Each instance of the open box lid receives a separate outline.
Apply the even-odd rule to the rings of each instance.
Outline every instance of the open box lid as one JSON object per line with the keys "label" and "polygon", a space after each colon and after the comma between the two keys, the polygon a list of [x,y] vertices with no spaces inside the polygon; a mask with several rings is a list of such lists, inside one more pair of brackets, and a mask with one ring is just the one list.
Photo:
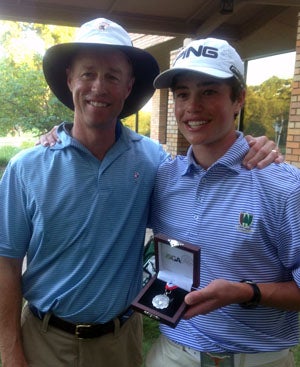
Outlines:
{"label": "open box lid", "polygon": [[162,234],[158,234],[154,237],[155,245],[155,256],[156,262],[157,278],[168,283],[171,283],[187,291],[199,286],[199,274],[200,268],[199,264],[200,258],[200,247],[184,242],[184,243],[177,240],[171,239]]}

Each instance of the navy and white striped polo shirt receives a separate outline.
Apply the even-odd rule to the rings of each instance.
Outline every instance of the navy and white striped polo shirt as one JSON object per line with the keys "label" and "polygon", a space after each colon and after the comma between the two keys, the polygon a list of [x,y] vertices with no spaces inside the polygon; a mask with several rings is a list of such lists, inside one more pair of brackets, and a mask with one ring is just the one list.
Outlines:
{"label": "navy and white striped polo shirt", "polygon": [[[180,156],[169,162],[165,162],[159,169],[153,199],[152,222],[155,233],[161,232],[169,237],[192,243],[201,247],[200,288],[204,287],[214,279],[222,278],[238,282],[243,279],[250,279],[256,282],[284,282],[294,279],[300,288],[300,170],[286,164],[272,164],[264,169],[247,170],[240,164],[249,147],[246,141],[240,134],[234,145],[216,162],[209,169],[205,170],[195,163],[190,148],[187,157]],[[195,317],[187,321],[182,320],[175,329],[161,324],[161,331],[172,340],[202,351],[221,352],[250,352],[279,350],[299,343],[298,313],[260,306],[255,309],[245,310],[235,303],[205,315]]]}

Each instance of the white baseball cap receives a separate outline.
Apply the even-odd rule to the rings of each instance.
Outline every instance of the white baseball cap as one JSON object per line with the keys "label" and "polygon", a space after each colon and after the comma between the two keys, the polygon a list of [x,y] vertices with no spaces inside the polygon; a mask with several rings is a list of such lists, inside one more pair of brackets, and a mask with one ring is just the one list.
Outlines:
{"label": "white baseball cap", "polygon": [[171,87],[174,76],[187,71],[193,71],[224,79],[233,77],[237,78],[241,85],[245,87],[244,74],[244,64],[237,52],[227,41],[213,38],[194,40],[181,50],[177,56],[171,68],[163,72],[156,77],[154,81],[154,86],[158,89]]}
{"label": "white baseball cap", "polygon": [[77,52],[81,50],[100,49],[116,49],[121,51],[127,55],[131,62],[135,79],[133,87],[130,94],[125,101],[124,105],[119,117],[123,118],[137,112],[152,96],[155,90],[153,86],[153,81],[159,72],[159,67],[157,62],[151,54],[139,48],[133,47],[130,37],[123,27],[116,23],[104,18],[99,18],[90,21],[82,25],[78,31],[74,42],[58,44],[53,46],[46,51],[43,60],[43,69],[45,78],[52,91],[61,102],[71,109],[74,109],[73,99],[67,83],[66,69],[70,66],[72,59]]}

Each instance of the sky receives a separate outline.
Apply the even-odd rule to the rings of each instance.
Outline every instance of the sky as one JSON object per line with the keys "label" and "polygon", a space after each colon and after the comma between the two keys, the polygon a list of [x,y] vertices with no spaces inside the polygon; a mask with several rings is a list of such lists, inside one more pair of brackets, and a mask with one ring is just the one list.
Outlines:
{"label": "sky", "polygon": [[265,81],[273,76],[277,76],[280,78],[285,79],[292,78],[294,74],[295,62],[295,52],[290,52],[282,54],[253,60],[248,62],[247,79],[247,85],[258,85]]}

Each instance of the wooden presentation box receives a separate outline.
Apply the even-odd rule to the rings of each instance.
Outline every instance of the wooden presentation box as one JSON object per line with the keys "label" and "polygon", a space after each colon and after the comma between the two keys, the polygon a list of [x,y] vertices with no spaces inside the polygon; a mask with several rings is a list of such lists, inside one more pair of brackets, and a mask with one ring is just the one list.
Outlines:
{"label": "wooden presentation box", "polygon": [[[150,280],[135,299],[132,304],[133,309],[161,322],[175,328],[186,309],[186,305],[184,301],[184,296],[193,289],[199,287],[200,277],[200,247],[174,239],[168,239],[164,234],[159,234],[154,237],[155,247],[155,255],[156,273]],[[168,297],[166,302],[166,296]]]}

